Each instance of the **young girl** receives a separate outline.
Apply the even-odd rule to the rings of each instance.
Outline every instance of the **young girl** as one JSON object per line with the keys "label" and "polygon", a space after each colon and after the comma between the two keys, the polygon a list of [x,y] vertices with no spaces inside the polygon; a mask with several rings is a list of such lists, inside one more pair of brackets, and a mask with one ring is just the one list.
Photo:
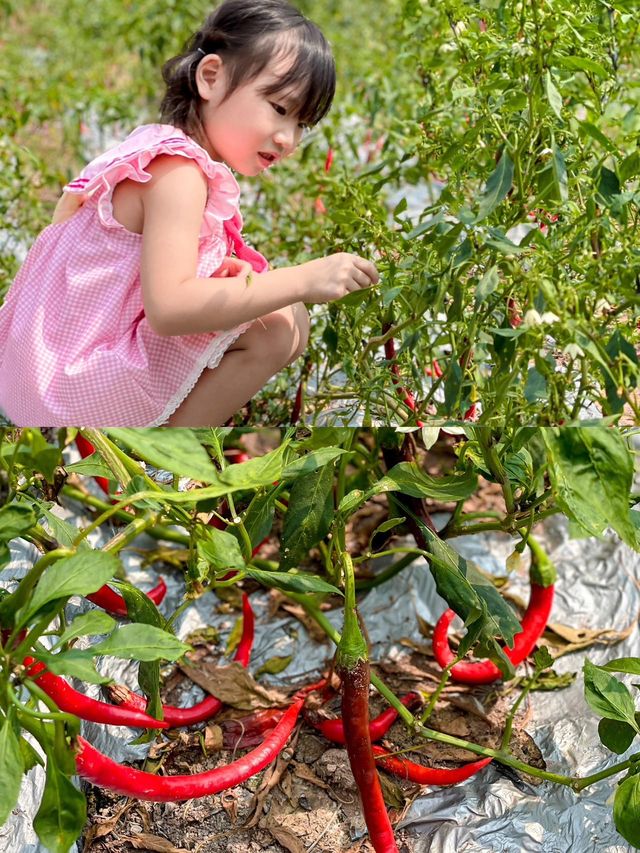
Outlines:
{"label": "young girl", "polygon": [[190,39],[184,53],[168,61],[162,70],[167,87],[162,106],[163,123],[139,127],[123,142],[94,160],[65,189],[52,223],[38,237],[0,309],[0,408],[15,425],[68,426],[221,425],[260,389],[272,375],[303,353],[308,338],[308,315],[302,303],[325,303],[378,281],[377,269],[369,260],[344,252],[271,272],[264,257],[243,243],[238,186],[232,171],[253,177],[295,151],[305,128],[318,122],[329,110],[335,90],[335,68],[329,46],[318,28],[283,0],[226,0]]}

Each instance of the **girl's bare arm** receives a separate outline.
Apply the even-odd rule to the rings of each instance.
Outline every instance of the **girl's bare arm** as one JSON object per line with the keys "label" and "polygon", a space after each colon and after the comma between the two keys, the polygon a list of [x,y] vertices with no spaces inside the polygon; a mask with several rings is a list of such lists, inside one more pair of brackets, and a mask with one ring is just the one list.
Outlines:
{"label": "girl's bare arm", "polygon": [[141,265],[141,279],[145,311],[151,327],[161,335],[177,335],[216,331],[230,328],[300,301],[326,302],[377,281],[377,273],[370,261],[342,253],[295,266],[259,274],[254,273],[224,278],[196,278],[199,232],[207,196],[206,178],[195,162],[185,158],[168,155],[156,158],[148,167],[153,179],[140,187],[144,214]]}
{"label": "girl's bare arm", "polygon": [[80,208],[84,202],[84,196],[63,192],[56,205],[52,219],[52,224],[57,224],[71,218]]}

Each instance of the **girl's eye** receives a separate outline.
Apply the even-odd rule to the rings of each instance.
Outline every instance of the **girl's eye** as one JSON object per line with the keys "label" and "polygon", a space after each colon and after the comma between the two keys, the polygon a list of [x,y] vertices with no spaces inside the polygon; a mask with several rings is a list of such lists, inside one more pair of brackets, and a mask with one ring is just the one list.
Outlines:
{"label": "girl's eye", "polygon": [[271,101],[271,105],[276,112],[280,115],[286,115],[286,109],[282,105],[272,102]]}
{"label": "girl's eye", "polygon": [[302,122],[301,121],[298,125],[298,127],[304,132],[306,132],[310,130],[310,125],[306,123]]}

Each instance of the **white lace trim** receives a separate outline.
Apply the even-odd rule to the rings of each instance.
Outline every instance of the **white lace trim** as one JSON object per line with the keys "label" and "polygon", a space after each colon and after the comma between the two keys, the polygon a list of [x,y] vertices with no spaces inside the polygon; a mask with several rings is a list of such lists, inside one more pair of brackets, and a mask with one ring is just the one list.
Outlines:
{"label": "white lace trim", "polygon": [[250,321],[231,330],[219,333],[213,339],[210,345],[199,357],[192,370],[179,389],[168,402],[159,418],[147,425],[151,427],[163,425],[171,417],[192,391],[205,368],[213,368],[217,367],[226,351],[237,339],[243,333],[250,327]]}

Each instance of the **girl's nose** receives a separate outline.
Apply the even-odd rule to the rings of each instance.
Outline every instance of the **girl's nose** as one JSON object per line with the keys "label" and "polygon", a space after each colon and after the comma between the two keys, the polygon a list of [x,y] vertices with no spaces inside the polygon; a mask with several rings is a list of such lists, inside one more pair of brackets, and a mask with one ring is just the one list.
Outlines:
{"label": "girl's nose", "polygon": [[278,147],[283,149],[284,153],[290,153],[297,145],[301,136],[301,130],[297,124],[292,123],[279,128],[274,135],[274,141]]}

